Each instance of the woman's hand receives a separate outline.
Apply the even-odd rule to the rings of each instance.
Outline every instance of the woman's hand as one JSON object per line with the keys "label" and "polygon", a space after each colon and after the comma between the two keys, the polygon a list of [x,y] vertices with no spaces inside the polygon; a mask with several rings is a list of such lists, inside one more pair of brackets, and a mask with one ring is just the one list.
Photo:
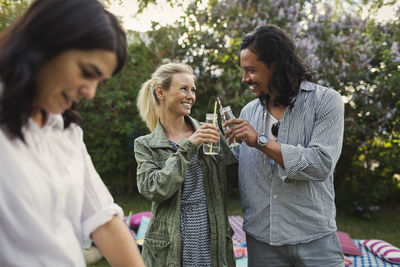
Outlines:
{"label": "woman's hand", "polygon": [[216,143],[219,139],[219,132],[216,127],[210,124],[204,124],[195,131],[189,138],[189,139],[195,146],[199,146],[203,143]]}

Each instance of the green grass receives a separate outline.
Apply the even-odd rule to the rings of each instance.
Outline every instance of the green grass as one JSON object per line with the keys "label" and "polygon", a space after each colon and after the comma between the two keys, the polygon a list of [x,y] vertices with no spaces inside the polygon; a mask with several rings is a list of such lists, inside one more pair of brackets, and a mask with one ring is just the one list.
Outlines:
{"label": "green grass", "polygon": [[90,267],[110,267],[110,265],[103,257],[100,261],[94,264],[90,264],[86,266]]}
{"label": "green grass", "polygon": [[[397,247],[400,247],[400,232],[398,229],[400,225],[400,206],[395,207],[388,207],[377,212],[372,215],[370,220],[362,219],[342,213],[339,210],[337,217],[337,225],[339,231],[347,232],[352,238],[363,239],[382,239],[392,244]],[[125,196],[115,197],[115,201],[121,206],[126,214],[130,212],[135,213],[143,211],[150,211],[151,207],[151,202],[137,195],[132,196]],[[240,204],[240,200],[229,200],[228,205],[228,215],[242,215]],[[90,267],[108,267],[110,266],[105,259],[103,259],[96,264],[88,265]]]}
{"label": "green grass", "polygon": [[400,223],[400,205],[396,207],[386,207],[380,211],[376,212],[372,214],[370,219],[367,220],[344,214],[339,211],[336,219],[337,221],[337,226],[339,231],[347,232],[352,238],[363,239],[380,239],[392,244],[393,245],[400,248],[400,233],[399,229]]}
{"label": "green grass", "polygon": [[144,211],[150,211],[151,209],[151,202],[136,193],[135,195],[131,196],[121,196],[115,197],[114,201],[119,204],[124,211],[125,215],[129,215],[129,212],[136,213]]}

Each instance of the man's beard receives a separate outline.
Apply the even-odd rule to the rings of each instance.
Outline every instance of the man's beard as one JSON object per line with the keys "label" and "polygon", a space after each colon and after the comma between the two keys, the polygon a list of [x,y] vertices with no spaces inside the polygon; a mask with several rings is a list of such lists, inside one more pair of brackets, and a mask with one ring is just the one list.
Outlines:
{"label": "man's beard", "polygon": [[[270,95],[267,93],[266,93],[262,90],[261,90],[258,97],[260,101],[263,106],[267,107],[267,103],[268,103],[270,99]],[[248,87],[249,86],[253,86],[251,85],[255,84],[259,86],[259,84],[252,82],[247,82]]]}
{"label": "man's beard", "polygon": [[267,107],[267,104],[270,98],[269,94],[267,94],[261,91],[259,97],[258,97],[260,101],[260,102],[263,106]]}

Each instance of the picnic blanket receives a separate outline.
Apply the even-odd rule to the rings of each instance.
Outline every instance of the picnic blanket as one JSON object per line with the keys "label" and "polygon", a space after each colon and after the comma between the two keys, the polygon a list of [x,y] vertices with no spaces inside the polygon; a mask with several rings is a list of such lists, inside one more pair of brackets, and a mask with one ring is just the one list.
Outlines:
{"label": "picnic blanket", "polygon": [[[399,267],[400,265],[390,263],[379,258],[369,251],[360,243],[358,239],[353,239],[354,243],[358,246],[362,254],[361,256],[354,256],[346,255],[346,257],[350,259],[353,263],[350,267]],[[243,222],[243,218],[240,216],[229,216],[229,222],[235,233],[232,238],[233,243],[235,251],[236,252],[238,246],[243,246],[243,242],[245,244],[246,240],[244,231],[242,230]],[[246,256],[242,257],[236,257],[236,267],[243,267],[247,266],[247,250],[246,252]]]}
{"label": "picnic blanket", "polygon": [[398,264],[393,264],[382,259],[376,256],[365,248],[358,239],[353,239],[354,242],[358,247],[362,253],[362,256],[346,256],[349,258],[353,261],[353,265],[350,266],[354,267],[399,267],[400,265]]}
{"label": "picnic blanket", "polygon": [[236,267],[248,267],[247,256],[246,238],[245,233],[242,229],[243,223],[243,218],[240,216],[229,216],[229,222],[231,226],[234,231],[234,235],[232,236],[232,240],[234,248],[236,259]]}
{"label": "picnic blanket", "polygon": [[[232,239],[235,252],[236,260],[236,267],[247,267],[247,255],[246,238],[245,233],[242,229],[243,225],[243,218],[240,216],[229,216],[229,222],[234,232]],[[360,256],[354,256],[346,255],[346,257],[352,261],[352,265],[348,265],[351,267],[399,267],[399,264],[393,264],[382,259],[376,256],[365,248],[358,239],[352,239],[358,247],[363,254]],[[143,225],[142,229],[137,229],[136,235],[139,234],[136,238],[143,238],[146,228],[147,228],[148,220],[143,220]],[[150,214],[143,214],[146,218]],[[131,231],[134,236],[135,236],[135,232]],[[132,224],[130,226],[131,230],[132,230]]]}

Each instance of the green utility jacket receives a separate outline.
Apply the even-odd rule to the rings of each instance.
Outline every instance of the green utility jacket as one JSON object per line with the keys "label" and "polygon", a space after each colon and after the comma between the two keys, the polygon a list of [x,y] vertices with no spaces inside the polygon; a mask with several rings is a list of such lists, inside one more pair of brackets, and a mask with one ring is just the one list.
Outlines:
{"label": "green utility jacket", "polygon": [[[235,262],[232,241],[233,231],[229,223],[227,213],[227,171],[229,171],[229,179],[237,180],[237,161],[221,135],[221,151],[218,155],[212,156],[204,154],[201,146],[197,147],[187,139],[183,139],[177,143],[179,149],[175,152],[169,142],[159,121],[154,132],[136,139],[134,148],[137,164],[137,183],[139,192],[145,197],[152,201],[151,218],[145,237],[142,252],[143,259],[148,267],[172,266],[174,267],[181,266],[180,204],[183,184],[187,169],[195,153],[198,153],[198,160],[203,173],[204,185],[211,231],[211,263],[213,267],[220,267],[225,266],[230,267],[235,266]],[[199,122],[189,117],[184,118],[190,120],[196,130],[200,126]]]}

